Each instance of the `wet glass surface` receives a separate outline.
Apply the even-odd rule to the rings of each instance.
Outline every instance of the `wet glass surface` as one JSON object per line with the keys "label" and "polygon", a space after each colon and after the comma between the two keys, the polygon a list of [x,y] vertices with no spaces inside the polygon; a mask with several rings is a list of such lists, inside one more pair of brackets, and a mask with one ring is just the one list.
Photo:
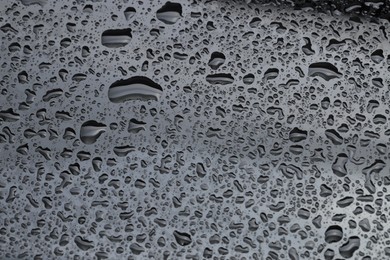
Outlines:
{"label": "wet glass surface", "polygon": [[388,9],[384,1],[335,1],[331,2],[303,1],[87,1],[12,0],[0,2],[0,33],[1,39],[0,78],[0,259],[336,259],[390,259],[388,216],[390,196],[386,193],[389,185],[389,83],[390,59]]}

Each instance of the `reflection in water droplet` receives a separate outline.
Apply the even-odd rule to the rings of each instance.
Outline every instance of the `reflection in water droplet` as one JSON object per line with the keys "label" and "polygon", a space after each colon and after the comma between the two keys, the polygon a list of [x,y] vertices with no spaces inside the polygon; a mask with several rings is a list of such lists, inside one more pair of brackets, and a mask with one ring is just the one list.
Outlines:
{"label": "reflection in water droplet", "polygon": [[122,80],[117,81],[111,85],[108,92],[108,96],[111,102],[117,103],[121,103],[129,100],[136,99],[146,100],[150,99],[155,100],[159,100],[160,96],[161,96],[163,91],[162,87],[150,79],[146,77],[139,76],[135,76],[128,79]]}
{"label": "reflection in water droplet", "polygon": [[132,38],[132,34],[131,29],[110,29],[112,30],[107,30],[102,33],[101,40],[102,45],[103,45],[110,48],[116,48],[123,47],[129,44]]}
{"label": "reflection in water droplet", "polygon": [[163,5],[158,11],[157,9],[156,18],[165,23],[170,25],[174,24],[179,20],[182,15],[182,8],[181,4],[167,1],[168,2]]}
{"label": "reflection in water droplet", "polygon": [[326,62],[317,62],[319,63],[314,63],[309,66],[309,73],[308,71],[309,76],[313,77],[315,76],[319,76],[328,81],[334,78],[339,78],[343,75],[337,71],[339,70],[336,67],[330,63]]}
{"label": "reflection in water droplet", "polygon": [[127,7],[124,12],[125,17],[128,22],[136,13],[136,9],[133,7]]}
{"label": "reflection in water droplet", "polygon": [[351,258],[356,250],[358,250],[360,246],[360,238],[356,236],[353,236],[348,238],[347,242],[340,247],[339,250],[340,255],[345,258]]}
{"label": "reflection in water droplet", "polygon": [[76,236],[74,240],[75,243],[81,250],[86,251],[94,247],[93,242],[82,238],[81,236]]}
{"label": "reflection in water droplet", "polygon": [[225,85],[230,84],[234,82],[234,78],[229,74],[223,73],[219,73],[221,74],[216,74],[208,75],[205,80],[211,84],[218,84]]}
{"label": "reflection in water droplet", "polygon": [[337,225],[329,226],[325,233],[325,241],[328,243],[334,243],[340,241],[343,237],[343,231],[341,227]]}
{"label": "reflection in water droplet", "polygon": [[226,58],[224,54],[220,52],[213,52],[209,61],[208,64],[213,70],[217,70],[219,67],[225,63]]}
{"label": "reflection in water droplet", "polygon": [[100,136],[106,131],[106,125],[101,123],[99,123],[93,120],[91,120],[82,124],[80,131],[80,140],[86,144],[91,144],[95,143]]}
{"label": "reflection in water droplet", "polygon": [[186,246],[192,243],[192,241],[191,237],[188,233],[180,232],[175,230],[173,233],[175,239],[178,244],[182,246]]}

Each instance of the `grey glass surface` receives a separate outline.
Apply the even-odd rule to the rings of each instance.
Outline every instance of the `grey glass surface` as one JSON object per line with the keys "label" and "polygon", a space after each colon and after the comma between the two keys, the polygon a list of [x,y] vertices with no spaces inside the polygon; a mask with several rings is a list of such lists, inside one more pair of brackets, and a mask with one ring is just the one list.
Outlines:
{"label": "grey glass surface", "polygon": [[12,0],[0,2],[1,65],[0,70],[0,259],[365,259],[390,259],[390,244],[388,218],[390,196],[387,189],[390,184],[389,167],[389,76],[390,66],[388,4],[382,1],[338,1],[330,2],[306,1],[97,1]]}

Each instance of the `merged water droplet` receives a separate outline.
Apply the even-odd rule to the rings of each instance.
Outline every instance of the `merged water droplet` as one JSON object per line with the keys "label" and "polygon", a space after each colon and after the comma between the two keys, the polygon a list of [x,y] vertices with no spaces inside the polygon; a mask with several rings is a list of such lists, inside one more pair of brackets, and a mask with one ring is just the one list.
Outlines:
{"label": "merged water droplet", "polygon": [[105,132],[106,132],[106,125],[93,120],[91,120],[82,124],[81,128],[80,129],[80,139],[83,143],[88,144],[92,144],[96,142],[101,135]]}
{"label": "merged water droplet", "polygon": [[208,75],[205,80],[211,84],[216,85],[216,84],[225,85],[230,84],[234,82],[234,78],[229,74],[225,73],[217,73],[219,74],[214,74]]}
{"label": "merged water droplet", "polygon": [[161,8],[157,10],[156,17],[161,21],[165,23],[170,25],[174,24],[179,20],[182,15],[182,5],[179,3],[171,2],[167,1]]}
{"label": "merged water droplet", "polygon": [[345,258],[351,258],[356,250],[358,250],[360,246],[360,238],[356,236],[352,236],[348,238],[347,242],[340,247],[339,250],[340,255]]}
{"label": "merged water droplet", "polygon": [[220,52],[213,52],[211,55],[210,59],[208,63],[209,66],[214,70],[216,70],[225,63],[226,58],[224,54]]}
{"label": "merged water droplet", "polygon": [[310,77],[319,76],[328,81],[335,78],[339,78],[343,75],[337,71],[339,70],[332,64],[327,62],[316,62],[318,63],[314,63],[310,64],[308,74]]}
{"label": "merged water droplet", "polygon": [[103,45],[109,48],[116,48],[123,47],[129,44],[132,38],[132,33],[130,28],[126,29],[113,29],[107,30],[102,33],[101,40],[102,45]]}
{"label": "merged water droplet", "polygon": [[176,230],[173,233],[175,239],[178,244],[182,246],[186,246],[191,244],[192,242],[192,238],[191,238],[190,234],[184,232],[180,232]]}
{"label": "merged water droplet", "polygon": [[140,76],[136,76],[124,80],[120,80],[113,83],[109,88],[108,92],[108,96],[111,102],[117,103],[121,103],[130,100],[136,99],[147,100],[151,99],[152,100],[159,100],[160,96],[161,96],[163,91],[162,87],[150,79],[146,77]]}

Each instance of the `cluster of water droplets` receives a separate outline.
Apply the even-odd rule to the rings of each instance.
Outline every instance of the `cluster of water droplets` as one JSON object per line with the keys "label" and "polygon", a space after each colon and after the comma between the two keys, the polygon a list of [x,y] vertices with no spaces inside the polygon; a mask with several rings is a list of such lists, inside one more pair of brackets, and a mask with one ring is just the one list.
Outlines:
{"label": "cluster of water droplets", "polygon": [[388,21],[372,18],[313,12],[310,8],[290,9],[270,4],[247,4],[243,1],[83,1],[13,0],[0,3],[1,66],[0,71],[0,149],[1,153],[0,182],[0,259],[51,259],[65,258],[78,259],[328,259],[386,259],[390,257],[390,231],[387,227],[390,196],[386,192],[390,184],[389,167],[389,85],[390,57]]}

